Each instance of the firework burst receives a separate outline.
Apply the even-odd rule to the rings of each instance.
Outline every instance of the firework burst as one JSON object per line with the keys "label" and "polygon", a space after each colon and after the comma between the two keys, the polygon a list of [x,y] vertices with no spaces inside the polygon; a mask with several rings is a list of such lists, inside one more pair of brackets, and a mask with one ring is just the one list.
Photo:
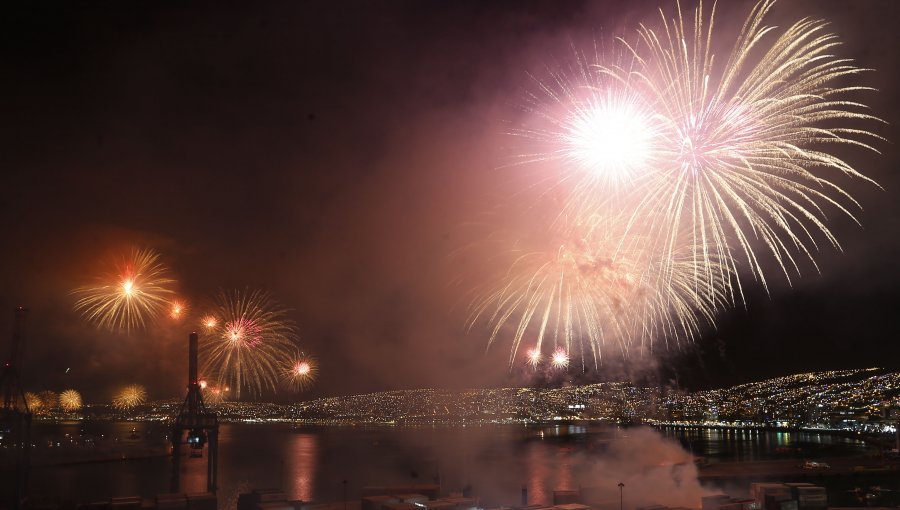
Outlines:
{"label": "firework burst", "polygon": [[215,315],[205,315],[201,320],[201,325],[205,331],[210,332],[214,331],[218,325],[218,321]]}
{"label": "firework burst", "polygon": [[167,268],[159,262],[159,256],[155,251],[134,249],[129,256],[115,266],[113,270],[97,279],[95,284],[78,288],[72,292],[77,298],[74,307],[86,320],[103,328],[128,331],[138,328],[144,328],[148,322],[158,317],[163,310],[170,305],[169,299],[173,293],[174,280],[169,277]]}
{"label": "firework burst", "polygon": [[171,320],[175,321],[179,321],[188,314],[188,308],[186,304],[183,300],[175,300],[170,302],[168,315]]}
{"label": "firework burst", "polygon": [[564,369],[569,366],[570,360],[568,353],[562,349],[557,349],[553,354],[551,358],[551,365],[555,368],[560,369]]}
{"label": "firework burst", "polygon": [[[626,354],[637,344],[642,352],[660,338],[679,340],[694,337],[701,321],[712,322],[715,309],[743,298],[742,271],[768,287],[765,265],[777,266],[790,283],[805,258],[815,267],[814,254],[822,242],[841,248],[825,222],[832,211],[851,217],[858,204],[836,180],[853,179],[874,183],[829,149],[841,144],[878,152],[871,145],[882,138],[862,126],[879,121],[851,96],[871,89],[850,83],[863,70],[833,54],[839,42],[822,21],[803,19],[779,34],[763,22],[775,1],[761,0],[752,10],[725,59],[715,55],[714,6],[707,15],[701,2],[691,17],[679,11],[671,21],[663,12],[660,31],[642,24],[633,43],[620,39],[625,56],[606,62],[579,56],[574,67],[551,75],[528,101],[537,124],[512,132],[531,140],[535,149],[522,155],[519,162],[553,162],[555,185],[567,183],[565,203],[559,215],[565,235],[554,247],[521,254],[502,280],[475,300],[469,326],[484,317],[492,329],[489,345],[509,326],[513,337],[510,365],[523,341],[529,344],[526,362],[535,367],[542,362],[545,344],[550,344],[550,365],[560,365],[559,353],[597,360],[612,345]],[[596,218],[611,218],[616,225],[573,235],[566,224],[593,224]]]}
{"label": "firework burst", "polygon": [[[656,340],[677,341],[693,338],[702,323],[711,323],[716,309],[724,304],[726,280],[707,280],[705,271],[700,271],[690,258],[680,257],[673,261],[660,261],[641,239],[625,233],[624,222],[594,217],[590,223],[576,225],[567,232],[553,250],[530,252],[521,255],[503,277],[474,301],[469,323],[471,327],[483,318],[493,329],[488,343],[493,343],[508,324],[514,328],[510,362],[511,366],[522,343],[527,341],[531,346],[527,352],[526,363],[536,366],[541,362],[544,345],[549,343],[553,352],[580,353],[583,361],[592,360],[596,367],[604,352],[612,348],[626,356],[633,350],[649,351]],[[556,361],[551,356],[551,364],[558,365]]]}
{"label": "firework burst", "polygon": [[145,387],[140,385],[129,385],[125,387],[115,395],[112,401],[112,405],[117,409],[122,410],[127,410],[135,407],[145,402],[147,398],[147,392]]}
{"label": "firework burst", "polygon": [[286,310],[280,307],[268,293],[258,290],[246,291],[220,292],[216,297],[216,310],[209,316],[214,318],[214,324],[201,339],[201,352],[204,364],[204,373],[214,375],[218,382],[217,387],[229,386],[233,389],[235,398],[239,400],[243,389],[255,396],[267,389],[275,390],[282,362],[295,351],[297,338],[296,328],[293,322],[287,318]]}
{"label": "firework burst", "polygon": [[540,364],[543,358],[542,354],[540,350],[535,348],[528,350],[526,363],[533,368],[537,368]]}
{"label": "firework burst", "polygon": [[[527,94],[525,108],[532,115],[522,127],[511,130],[510,134],[527,141],[528,145],[515,157],[514,164],[549,163],[549,176],[543,179],[553,188],[559,186],[570,196],[563,214],[576,214],[580,211],[594,209],[599,197],[609,197],[626,188],[659,162],[664,154],[660,133],[663,126],[651,107],[629,82],[633,78],[628,72],[621,75],[607,72],[599,48],[595,47],[593,54],[575,51],[572,63],[550,71],[544,80],[535,79],[536,89]],[[615,69],[632,69],[636,58],[627,55],[616,59]]]}
{"label": "firework burst", "polygon": [[51,390],[45,390],[38,393],[38,397],[40,401],[40,409],[47,411],[55,408],[59,406],[59,395]]}
{"label": "firework burst", "polygon": [[73,389],[69,389],[62,392],[59,396],[59,404],[62,409],[67,412],[73,412],[82,408],[82,398],[80,393]]}
{"label": "firework burst", "polygon": [[25,392],[24,397],[26,406],[31,413],[35,414],[39,414],[45,410],[43,404],[42,398],[38,394],[31,392]]}
{"label": "firework burst", "polygon": [[289,359],[288,362],[283,365],[282,370],[283,381],[289,386],[296,391],[302,391],[309,387],[315,379],[318,368],[314,358],[301,353],[300,355]]}
{"label": "firework burst", "polygon": [[669,253],[690,245],[693,257],[706,263],[707,271],[714,267],[713,258],[737,275],[738,266],[748,267],[754,278],[767,287],[763,256],[771,257],[790,282],[791,274],[800,273],[799,259],[806,258],[815,266],[814,252],[818,250],[817,237],[839,249],[838,241],[826,225],[826,209],[836,210],[854,219],[851,209],[859,206],[833,179],[847,177],[873,182],[827,148],[843,143],[875,151],[870,142],[881,138],[857,124],[879,120],[867,113],[864,106],[848,97],[869,88],[843,84],[863,70],[832,53],[840,44],[835,35],[826,32],[826,22],[807,19],[795,23],[778,36],[763,21],[774,0],[762,0],[752,10],[728,55],[721,59],[713,51],[715,6],[706,17],[702,3],[688,19],[679,11],[671,21],[663,14],[660,31],[642,25],[637,44],[627,45],[636,62],[633,69],[611,66],[606,71],[632,84],[653,106],[660,121],[662,156],[635,188],[637,221],[650,221],[654,226],[659,248]]}

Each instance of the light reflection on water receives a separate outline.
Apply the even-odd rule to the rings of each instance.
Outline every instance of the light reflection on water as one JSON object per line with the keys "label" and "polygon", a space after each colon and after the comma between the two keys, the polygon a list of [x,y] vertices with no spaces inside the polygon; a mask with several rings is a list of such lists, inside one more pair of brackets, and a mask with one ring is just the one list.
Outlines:
{"label": "light reflection on water", "polygon": [[[357,499],[363,486],[439,483],[443,493],[469,491],[482,499],[482,506],[519,505],[525,486],[529,503],[553,504],[553,490],[574,490],[604,482],[615,483],[591,478],[591,466],[601,458],[609,445],[630,433],[621,429],[590,425],[429,427],[294,427],[284,424],[222,424],[220,431],[219,497],[222,501],[247,488],[282,487],[289,498],[307,501],[341,501],[345,487],[349,499]],[[54,494],[66,499],[85,501],[132,495],[148,497],[169,491],[171,460],[163,456],[141,460],[66,465],[33,469],[30,488],[33,495]],[[661,430],[662,434],[695,456],[709,457],[711,461],[764,459],[775,456],[777,448],[798,447],[835,452],[857,453],[865,447],[859,442],[825,435],[741,430]],[[182,492],[200,492],[206,489],[206,458],[185,458],[182,467]],[[44,436],[86,428],[95,434],[122,434],[135,424],[109,424],[41,425]],[[162,425],[141,424],[145,431],[152,429],[162,438],[166,430]]]}
{"label": "light reflection on water", "polygon": [[315,482],[316,466],[318,462],[318,438],[315,434],[303,433],[297,433],[293,438],[288,447],[289,454],[286,469],[289,478],[292,482],[293,492],[299,500],[312,501],[315,493],[314,488]]}
{"label": "light reflection on water", "polygon": [[750,429],[708,428],[699,429],[695,428],[664,427],[660,430],[664,436],[677,441],[694,456],[703,457],[708,461],[713,463],[721,461],[749,461],[764,460],[792,455],[804,458],[814,458],[835,455],[862,454],[869,450],[864,442],[856,438],[802,431],[770,431]]}
{"label": "light reflection on water", "polygon": [[523,501],[523,503],[543,502],[548,500],[548,495],[545,490],[545,483],[549,476],[547,463],[543,462],[541,447],[539,443],[533,443],[529,445],[527,456],[527,462],[528,480],[526,497],[528,501]]}

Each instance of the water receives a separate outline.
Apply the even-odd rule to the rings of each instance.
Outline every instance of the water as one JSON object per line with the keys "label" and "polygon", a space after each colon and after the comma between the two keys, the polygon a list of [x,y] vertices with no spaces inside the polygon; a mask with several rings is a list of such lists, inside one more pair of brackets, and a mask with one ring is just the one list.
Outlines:
{"label": "water", "polygon": [[755,461],[789,458],[815,459],[851,455],[864,455],[873,449],[860,439],[815,432],[801,431],[771,431],[748,429],[733,429],[664,427],[659,430],[666,437],[679,442],[683,447],[694,455],[700,457],[711,463],[737,461]]}
{"label": "water", "polygon": [[[624,481],[633,504],[654,502],[651,494],[635,494],[641,486],[658,487],[668,496],[674,491],[684,491],[683,504],[698,508],[702,490],[696,480],[693,456],[704,456],[712,461],[769,459],[784,455],[783,448],[799,448],[829,456],[858,454],[867,450],[863,442],[824,435],[800,433],[666,429],[656,432],[649,429],[577,425],[430,427],[295,427],[288,424],[225,424],[220,425],[219,495],[222,502],[249,488],[282,487],[289,498],[319,502],[358,498],[362,486],[440,482],[443,493],[468,490],[480,498],[483,507],[520,504],[524,487],[529,503],[552,503],[552,491],[602,485],[609,498],[618,501],[617,482]],[[148,497],[169,491],[171,461],[166,455],[166,427],[162,424],[122,422],[74,423],[60,424],[36,423],[35,435],[40,444],[32,471],[29,490],[32,496],[52,495],[61,499],[83,502],[133,495]],[[206,459],[184,458],[182,492],[205,491]],[[118,458],[124,455],[130,460],[58,464],[65,461]]]}

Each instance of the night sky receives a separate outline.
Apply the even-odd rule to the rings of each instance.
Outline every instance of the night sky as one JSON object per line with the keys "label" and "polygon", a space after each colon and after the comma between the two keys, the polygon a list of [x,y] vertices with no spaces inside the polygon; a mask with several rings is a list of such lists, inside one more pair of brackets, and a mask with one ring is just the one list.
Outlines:
{"label": "night sky", "polygon": [[[507,366],[509,339],[485,352],[489,331],[464,328],[472,281],[485,271],[486,257],[474,256],[486,235],[524,222],[509,211],[528,209],[528,171],[503,164],[513,150],[508,130],[524,120],[523,98],[538,76],[574,50],[658,17],[657,5],[671,9],[675,2],[633,2],[485,2],[268,2],[264,4],[144,2],[74,3],[22,2],[4,6],[0,24],[2,130],[0,216],[4,238],[0,271],[0,332],[11,332],[14,306],[30,307],[23,381],[28,390],[77,388],[88,402],[107,401],[114,390],[127,383],[145,383],[154,399],[179,395],[186,381],[186,326],[162,326],[128,335],[98,331],[73,312],[70,290],[91,280],[103,258],[139,246],[157,249],[178,278],[180,294],[196,305],[221,288],[265,288],[291,311],[304,348],[320,361],[320,379],[302,398],[404,388],[552,384],[632,377],[651,383],[706,388],[808,370],[873,366],[900,368],[900,176],[897,171],[900,112],[897,64],[899,3],[893,0],[781,0],[766,21],[783,27],[804,16],[828,19],[845,44],[838,52],[875,71],[859,80],[881,91],[862,98],[888,124],[871,127],[889,141],[877,144],[882,153],[842,151],[855,167],[882,185],[839,181],[862,205],[861,228],[845,217],[830,218],[844,253],[823,246],[817,257],[820,273],[807,263],[791,286],[776,277],[768,292],[751,285],[744,305],[723,314],[698,342],[623,363],[613,358],[596,370],[543,379]],[[744,19],[753,2],[719,2],[720,36]]]}

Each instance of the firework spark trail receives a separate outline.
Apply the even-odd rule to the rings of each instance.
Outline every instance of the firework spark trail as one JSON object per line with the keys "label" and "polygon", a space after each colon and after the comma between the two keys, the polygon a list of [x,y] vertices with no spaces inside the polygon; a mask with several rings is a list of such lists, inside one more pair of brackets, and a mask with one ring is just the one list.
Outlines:
{"label": "firework spark trail", "polygon": [[218,382],[217,387],[228,386],[232,388],[236,399],[240,399],[242,390],[247,388],[254,397],[266,389],[275,390],[282,362],[296,350],[297,335],[294,323],[287,318],[285,309],[281,308],[268,293],[258,290],[246,291],[220,292],[216,297],[216,309],[209,317],[215,318],[213,327],[208,328],[208,333],[201,337],[201,353],[204,365],[204,373],[214,375]]}
{"label": "firework spark trail", "polygon": [[145,387],[140,385],[128,385],[115,395],[112,401],[112,405],[117,409],[122,410],[127,410],[144,403],[147,398],[147,392]]}
{"label": "firework spark trail", "polygon": [[581,353],[583,365],[591,359],[596,367],[606,349],[614,349],[627,356],[632,349],[652,350],[654,341],[661,338],[677,341],[694,337],[702,323],[712,323],[715,310],[724,304],[726,295],[721,282],[705,280],[706,272],[698,269],[690,258],[680,257],[673,261],[659,261],[643,241],[632,234],[626,235],[623,221],[594,217],[591,223],[574,226],[552,252],[528,252],[518,258],[503,277],[473,302],[469,322],[470,328],[483,319],[492,328],[489,345],[496,340],[507,325],[515,326],[509,362],[511,366],[523,341],[533,342],[527,353],[527,363],[535,367],[541,362],[544,343],[550,343],[553,350],[561,349],[568,355]]}
{"label": "firework spark trail", "polygon": [[209,386],[201,389],[202,397],[205,403],[210,404],[217,404],[221,403],[225,401],[225,392],[222,388]]}
{"label": "firework spark trail", "polygon": [[[840,43],[822,21],[802,19],[777,36],[762,22],[775,1],[763,0],[752,10],[726,60],[717,59],[713,50],[715,6],[706,19],[702,4],[694,11],[692,30],[687,27],[679,4],[676,17],[669,21],[663,12],[660,31],[641,25],[638,44],[626,45],[637,60],[636,69],[609,67],[605,71],[631,83],[647,97],[662,120],[663,156],[660,160],[669,164],[654,165],[635,185],[635,221],[651,221],[661,249],[670,252],[692,245],[694,257],[705,262],[707,272],[722,266],[737,276],[739,267],[748,267],[753,277],[767,287],[763,255],[755,244],[759,241],[788,280],[800,271],[799,257],[808,259],[816,269],[817,232],[838,250],[839,243],[826,224],[826,208],[833,208],[857,221],[850,209],[860,205],[831,178],[842,176],[873,182],[826,148],[830,144],[854,145],[878,152],[868,143],[881,138],[872,132],[854,127],[854,123],[879,120],[866,112],[865,106],[846,97],[851,93],[872,89],[839,83],[865,70],[831,54]],[[738,277],[736,294],[743,295]],[[774,37],[769,47],[763,42]]]}
{"label": "firework spark trail", "polygon": [[71,292],[78,298],[73,307],[87,320],[103,328],[128,331],[146,326],[147,322],[158,317],[164,308],[169,306],[169,299],[174,293],[173,286],[175,281],[169,277],[167,268],[159,262],[159,254],[151,250],[135,249],[125,260],[118,264],[113,270],[97,279],[95,284],[81,287]]}
{"label": "firework spark trail", "polygon": [[283,365],[282,372],[283,379],[286,384],[296,391],[302,391],[309,387],[315,379],[318,368],[315,359],[300,352],[300,355],[291,358]]}
{"label": "firework spark trail", "polygon": [[228,387],[221,387],[210,385],[208,381],[204,379],[200,379],[199,384],[203,400],[206,404],[217,404],[225,401],[226,394],[229,389]]}
{"label": "firework spark trail", "polygon": [[82,398],[80,393],[73,389],[69,389],[62,392],[59,396],[59,404],[62,409],[67,412],[72,412],[81,409],[82,405]]}

